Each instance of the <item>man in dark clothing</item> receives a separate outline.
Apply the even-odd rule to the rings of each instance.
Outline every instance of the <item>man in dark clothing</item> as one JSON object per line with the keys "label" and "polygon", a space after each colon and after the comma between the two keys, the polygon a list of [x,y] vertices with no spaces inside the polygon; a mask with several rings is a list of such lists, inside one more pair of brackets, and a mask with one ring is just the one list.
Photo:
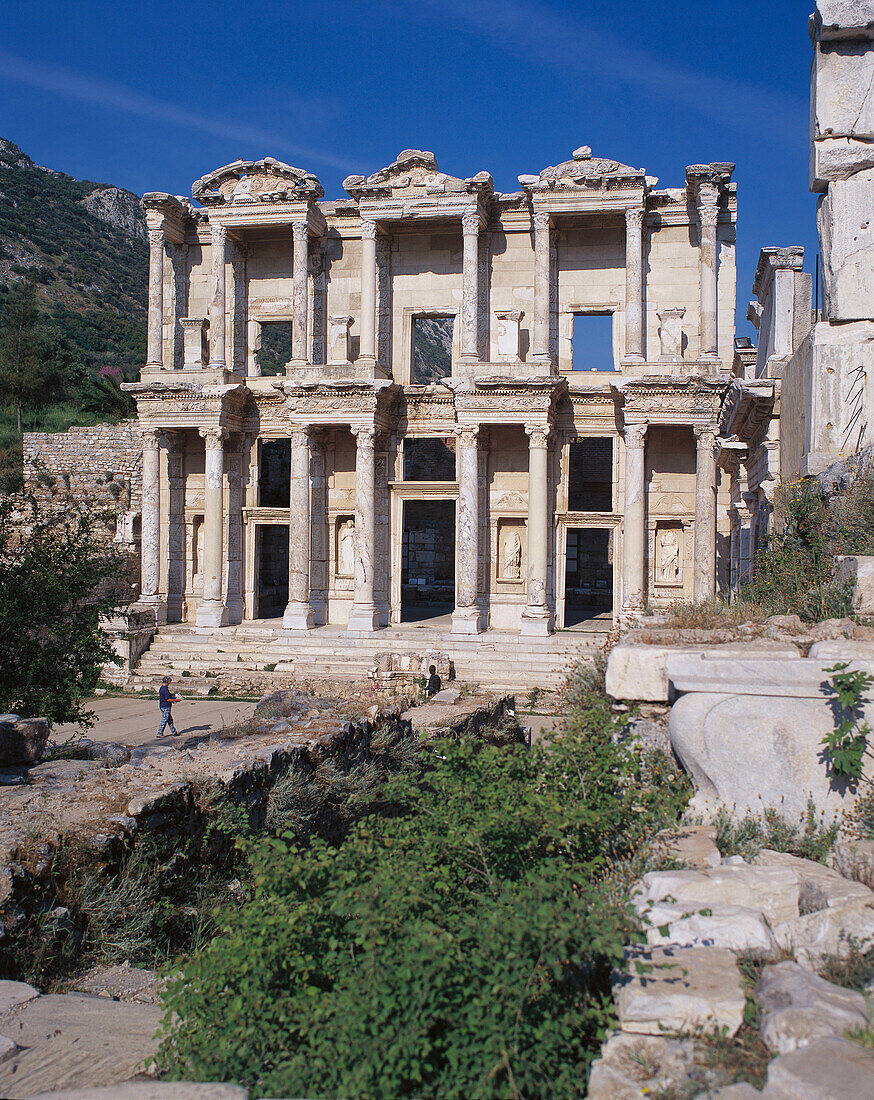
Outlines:
{"label": "man in dark clothing", "polygon": [[429,676],[426,685],[426,694],[430,697],[441,691],[441,681],[436,672],[436,668],[433,664],[429,666]]}
{"label": "man in dark clothing", "polygon": [[173,722],[171,705],[175,702],[182,702],[181,697],[172,694],[169,687],[170,681],[170,677],[164,677],[162,684],[159,690],[159,706],[162,718],[157,737],[163,737],[165,729],[169,724],[171,735],[177,735],[177,731]]}

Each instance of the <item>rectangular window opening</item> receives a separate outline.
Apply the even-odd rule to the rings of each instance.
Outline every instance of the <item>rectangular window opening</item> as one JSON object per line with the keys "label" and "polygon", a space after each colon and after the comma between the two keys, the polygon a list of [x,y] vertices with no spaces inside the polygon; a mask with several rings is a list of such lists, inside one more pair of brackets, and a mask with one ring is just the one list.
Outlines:
{"label": "rectangular window opening", "polygon": [[403,481],[421,481],[454,482],[456,478],[455,438],[451,436],[432,438],[407,438],[403,445],[404,466]]}
{"label": "rectangular window opening", "polygon": [[602,371],[611,372],[615,370],[613,350],[613,315],[609,313],[582,313],[573,315],[572,348],[572,370],[577,371]]}
{"label": "rectangular window opening", "polygon": [[284,375],[286,371],[286,366],[292,355],[292,321],[271,321],[262,323],[261,332],[261,347],[257,354],[262,376]]}
{"label": "rectangular window opening", "polygon": [[290,496],[290,464],[291,460],[290,447],[291,442],[288,438],[275,440],[262,440],[259,473],[259,506],[264,507],[288,508]]}
{"label": "rectangular window opening", "polygon": [[613,441],[611,437],[591,437],[572,442],[570,448],[568,491],[568,509],[573,512],[611,512],[613,507]]}
{"label": "rectangular window opening", "polygon": [[415,317],[413,321],[413,362],[412,383],[425,385],[450,376],[452,372],[452,353],[454,322],[454,316],[443,317]]}

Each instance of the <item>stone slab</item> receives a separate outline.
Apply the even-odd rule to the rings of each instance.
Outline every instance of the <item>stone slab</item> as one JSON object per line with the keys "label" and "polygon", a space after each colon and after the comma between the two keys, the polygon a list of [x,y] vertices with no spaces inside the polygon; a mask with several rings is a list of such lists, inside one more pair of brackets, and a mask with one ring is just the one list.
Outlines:
{"label": "stone slab", "polygon": [[765,967],[756,986],[754,995],[762,1014],[761,1031],[764,1042],[772,1052],[783,1054],[823,1037],[834,1036],[842,1037],[848,1029],[865,1026],[868,1021],[866,999],[862,994],[833,984],[795,962],[787,961]]}
{"label": "stone slab", "polygon": [[852,901],[800,917],[796,920],[778,924],[773,929],[780,947],[788,954],[792,954],[798,963],[810,969],[817,970],[828,956],[846,956],[849,952],[849,938],[855,939],[863,952],[874,946],[874,903]]}
{"label": "stone slab", "polygon": [[837,841],[832,856],[832,863],[835,869],[844,877],[860,883],[874,889],[874,840],[851,840]]}
{"label": "stone slab", "polygon": [[4,1015],[17,1006],[24,1004],[41,996],[38,990],[26,983],[8,980],[0,980],[0,1016]]}
{"label": "stone slab", "polygon": [[[659,1035],[666,1033],[684,1034],[725,1028],[729,1036],[734,1035],[743,1021],[745,998],[735,958],[731,952],[715,948],[677,948],[667,947],[638,952],[630,960],[630,972],[616,983],[616,1010],[622,1031],[636,1034]],[[642,973],[638,972],[637,964],[644,968]]]}
{"label": "stone slab", "polygon": [[761,910],[739,905],[724,904],[698,907],[694,903],[658,902],[651,908],[640,913],[651,924],[646,930],[646,941],[649,946],[712,947],[727,949],[739,954],[747,954],[771,959],[778,951],[776,940]]}
{"label": "stone slab", "polygon": [[835,870],[820,863],[804,859],[785,853],[763,849],[754,861],[755,866],[781,867],[795,874],[799,883],[799,908],[802,915],[851,901],[874,902],[874,893],[863,884],[846,878]]}
{"label": "stone slab", "polygon": [[763,1095],[778,1100],[870,1100],[874,1093],[874,1052],[842,1038],[824,1038],[812,1042],[803,1047],[774,1059],[768,1067],[767,1085]]}
{"label": "stone slab", "polygon": [[668,859],[683,863],[690,869],[702,869],[721,866],[722,858],[715,842],[716,832],[715,827],[708,825],[685,825],[677,828],[664,830],[657,834],[654,840],[658,852]]}
{"label": "stone slab", "polygon": [[[827,696],[831,674],[825,670],[832,663],[798,657],[791,659],[767,657],[725,658],[710,657],[700,653],[673,653],[666,661],[666,677],[676,694],[693,693],[757,695],[773,698],[785,697],[822,699]],[[872,665],[865,661],[854,660],[851,667],[870,673]]]}
{"label": "stone slab", "polygon": [[702,908],[724,905],[742,906],[762,912],[772,924],[788,921],[797,917],[799,889],[796,876],[781,868],[760,868],[742,864],[699,871],[692,870],[653,872],[647,873],[641,881],[638,896],[652,903],[667,900],[684,904],[693,903]]}
{"label": "stone slab", "polygon": [[592,1064],[586,1095],[588,1100],[640,1100],[644,1096],[680,1093],[688,1083],[688,1071],[695,1063],[695,1044],[689,1040],[668,1039],[657,1036],[627,1034],[620,1032],[611,1036],[602,1049],[600,1058]]}

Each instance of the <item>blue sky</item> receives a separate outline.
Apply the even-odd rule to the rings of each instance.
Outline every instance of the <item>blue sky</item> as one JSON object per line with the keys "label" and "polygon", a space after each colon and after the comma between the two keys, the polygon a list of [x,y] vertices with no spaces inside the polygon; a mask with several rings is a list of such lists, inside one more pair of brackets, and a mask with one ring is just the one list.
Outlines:
{"label": "blue sky", "polygon": [[377,171],[405,147],[431,149],[443,170],[465,177],[488,169],[498,190],[516,190],[516,177],[564,160],[580,144],[658,176],[661,186],[682,186],[687,163],[735,161],[738,187],[738,332],[751,332],[744,318],[760,246],[802,244],[812,272],[816,250],[815,201],[807,185],[810,44],[806,24],[813,0],[724,0],[661,0],[377,0],[188,2],[7,0],[0,49],[0,135],[18,144],[38,162],[82,178],[118,184],[141,194],[151,189],[189,195],[192,180],[234,159],[272,155],[318,174],[329,198],[339,196],[345,175]]}

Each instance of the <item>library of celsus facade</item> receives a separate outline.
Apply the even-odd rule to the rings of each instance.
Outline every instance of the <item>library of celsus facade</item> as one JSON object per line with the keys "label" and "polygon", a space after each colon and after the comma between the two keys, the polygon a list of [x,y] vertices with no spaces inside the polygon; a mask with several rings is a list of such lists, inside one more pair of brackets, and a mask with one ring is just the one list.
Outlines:
{"label": "library of celsus facade", "polygon": [[145,196],[150,246],[148,359],[134,392],[143,439],[141,604],[163,620],[213,627],[269,618],[301,633],[324,624],[364,633],[401,622],[443,616],[455,634],[507,630],[535,636],[598,617],[606,620],[685,598],[707,598],[726,583],[729,500],[717,422],[734,358],[736,196],[731,164],[691,165],[677,188],[661,188],[652,176],[581,148],[561,164],[519,178],[519,191],[498,194],[487,171],[463,179],[445,175],[430,152],[404,151],[387,169],[343,181],[347,197],[328,201],[316,176],[271,159],[222,167],[194,183],[192,201],[157,192]]}

